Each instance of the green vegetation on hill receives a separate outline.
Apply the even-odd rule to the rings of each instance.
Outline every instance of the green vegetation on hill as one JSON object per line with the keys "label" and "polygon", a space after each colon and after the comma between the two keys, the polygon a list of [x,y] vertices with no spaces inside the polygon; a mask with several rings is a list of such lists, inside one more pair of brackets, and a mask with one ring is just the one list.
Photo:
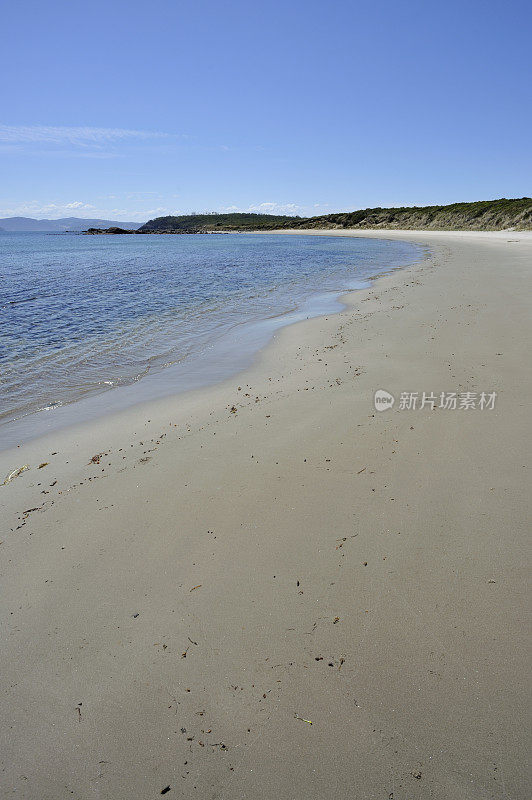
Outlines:
{"label": "green vegetation on hill", "polygon": [[213,213],[209,214],[197,214],[178,216],[170,216],[160,217],[149,221],[138,230],[139,233],[188,233],[207,232],[220,230],[229,231],[241,231],[245,230],[254,231],[263,229],[268,230],[298,223],[303,218],[290,216],[281,216],[251,213],[238,213],[220,214]]}
{"label": "green vegetation on hill", "polygon": [[459,203],[443,206],[386,208],[376,208],[336,213],[308,218],[247,213],[217,214],[202,214],[162,217],[151,220],[139,228],[137,233],[204,233],[220,231],[257,231],[262,230],[324,228],[332,229],[355,228],[458,230],[502,230],[506,229],[527,230],[532,229],[532,198],[504,199],[466,203]]}
{"label": "green vegetation on hill", "polygon": [[532,229],[532,197],[519,199],[503,199],[465,203],[459,203],[443,206],[411,207],[366,209],[352,212],[331,214],[305,220],[303,227],[308,227],[413,229],[458,230],[499,230],[511,228],[518,229]]}

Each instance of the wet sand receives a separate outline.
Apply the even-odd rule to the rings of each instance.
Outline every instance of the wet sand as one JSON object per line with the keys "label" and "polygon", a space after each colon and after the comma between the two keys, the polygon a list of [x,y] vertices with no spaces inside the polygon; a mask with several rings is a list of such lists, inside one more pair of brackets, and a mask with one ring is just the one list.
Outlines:
{"label": "wet sand", "polygon": [[[0,454],[1,478],[25,463],[31,467],[1,488],[1,584],[0,796],[35,800],[156,798],[166,789],[167,798],[416,799],[528,798],[527,749],[526,553],[530,510],[529,446],[531,233],[356,232],[357,236],[402,237],[431,246],[432,256],[422,263],[380,278],[370,289],[347,296],[344,312],[283,328],[248,371],[215,387],[155,402],[45,437]],[[497,393],[494,409],[400,409],[400,393],[421,392]],[[394,408],[376,413],[372,396],[379,387],[397,396]]]}

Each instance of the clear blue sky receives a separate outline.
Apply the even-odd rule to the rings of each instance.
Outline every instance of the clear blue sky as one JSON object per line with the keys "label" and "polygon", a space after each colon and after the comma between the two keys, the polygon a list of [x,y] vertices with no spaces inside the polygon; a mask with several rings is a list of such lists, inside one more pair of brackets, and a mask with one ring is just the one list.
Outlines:
{"label": "clear blue sky", "polygon": [[372,206],[428,204],[532,194],[532,3],[524,2],[404,0],[365,2],[341,0],[273,0],[268,3],[200,0],[94,1],[23,0],[3,4],[0,58],[0,216],[21,215],[41,217],[75,216],[138,220],[169,213],[212,210],[263,210],[307,214]]}

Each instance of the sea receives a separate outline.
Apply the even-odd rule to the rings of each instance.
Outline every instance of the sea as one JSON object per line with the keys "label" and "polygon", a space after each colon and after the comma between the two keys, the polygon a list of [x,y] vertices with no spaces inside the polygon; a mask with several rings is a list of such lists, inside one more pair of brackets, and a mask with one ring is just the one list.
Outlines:
{"label": "sea", "polygon": [[25,441],[55,428],[136,403],[213,383],[246,367],[278,328],[302,319],[340,310],[339,296],[348,291],[363,288],[374,275],[419,261],[425,252],[423,246],[400,241],[332,236],[245,234],[147,235],[87,235],[0,232],[0,449]]}

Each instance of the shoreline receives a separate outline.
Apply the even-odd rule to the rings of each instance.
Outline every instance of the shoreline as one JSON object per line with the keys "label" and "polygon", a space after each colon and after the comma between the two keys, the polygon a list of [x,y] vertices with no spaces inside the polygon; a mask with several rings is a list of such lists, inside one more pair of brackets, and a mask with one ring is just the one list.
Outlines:
{"label": "shoreline", "polygon": [[[140,409],[154,401],[175,397],[191,391],[206,389],[242,373],[253,366],[261,351],[282,328],[300,321],[335,313],[344,308],[340,298],[368,287],[375,278],[397,269],[406,268],[427,258],[428,250],[423,244],[416,261],[389,268],[369,277],[357,276],[356,270],[351,277],[352,287],[340,290],[314,291],[296,301],[292,309],[279,309],[267,316],[259,316],[254,319],[243,319],[226,328],[218,339],[210,340],[194,353],[165,366],[151,369],[139,379],[113,386],[104,380],[99,387],[87,388],[77,399],[51,403],[11,418],[0,420],[0,453],[39,438],[86,423],[98,424],[98,420],[112,414],[119,414],[133,407]],[[293,231],[296,236],[305,236],[300,231]],[[258,235],[266,235],[257,230]]]}
{"label": "shoreline", "polygon": [[[170,797],[323,798],[332,791],[340,800],[390,797],[395,800],[522,799],[529,795],[525,742],[527,695],[525,635],[528,492],[526,431],[530,377],[526,373],[532,235],[520,232],[355,231],[305,233],[424,240],[433,248],[429,259],[378,278],[367,288],[342,297],[343,310],[283,327],[247,370],[206,389],[170,397],[0,453],[3,474],[27,462],[32,467],[0,490],[4,507],[1,669],[4,675],[0,768],[5,791],[30,799],[97,796],[104,798],[154,797],[171,785]],[[493,411],[373,409],[373,394],[378,388],[391,392],[497,392]]]}

